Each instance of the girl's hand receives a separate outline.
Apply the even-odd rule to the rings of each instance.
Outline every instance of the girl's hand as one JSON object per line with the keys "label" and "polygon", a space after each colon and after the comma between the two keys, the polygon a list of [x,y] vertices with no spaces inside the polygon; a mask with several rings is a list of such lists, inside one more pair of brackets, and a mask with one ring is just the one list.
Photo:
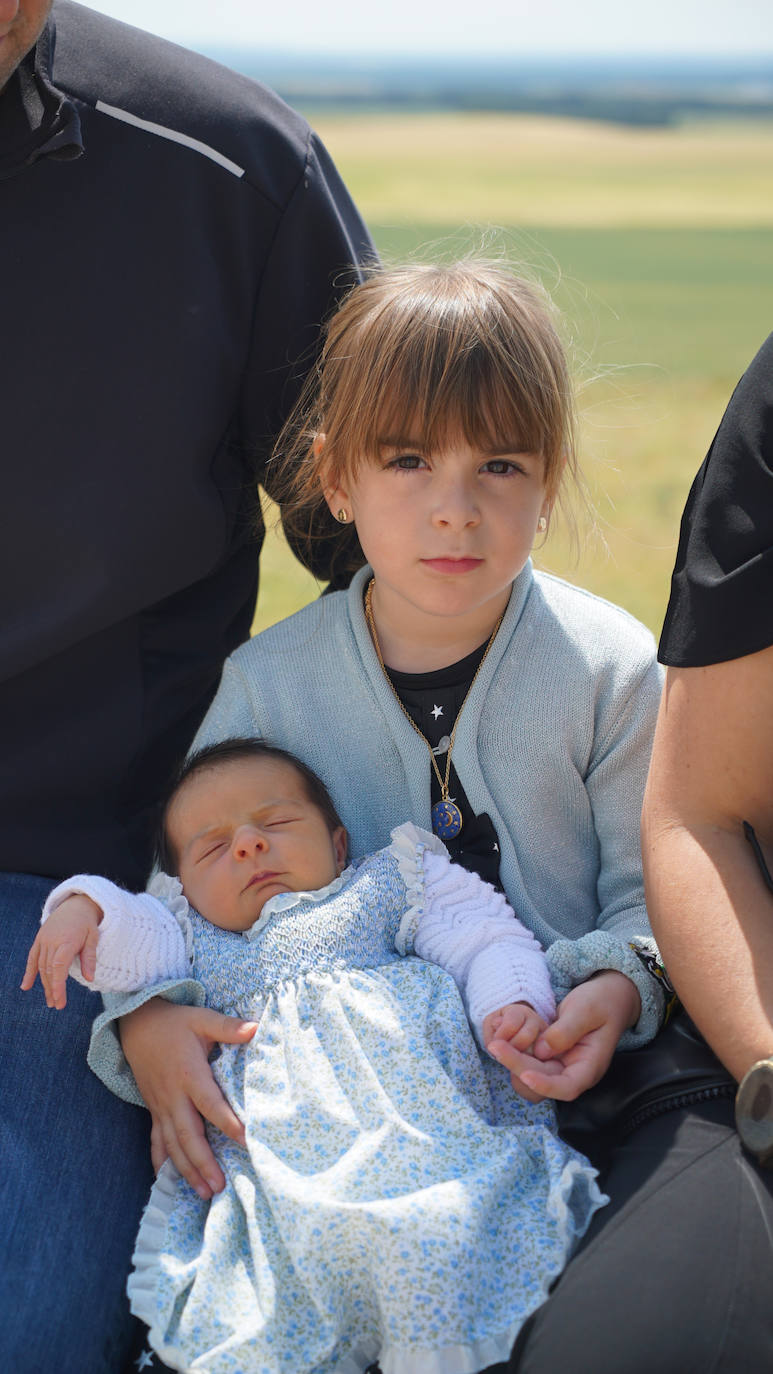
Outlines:
{"label": "girl's hand", "polygon": [[256,1023],[239,1020],[205,1008],[178,1006],[156,997],[120,1020],[121,1043],[141,1093],[152,1115],[151,1156],[156,1173],[168,1156],[201,1198],[207,1200],[224,1188],[225,1179],[206,1138],[202,1116],[237,1143],[244,1143],[244,1129],[214,1080],[207,1056],[218,1042],[246,1044],[258,1029]]}
{"label": "girl's hand", "polygon": [[608,1067],[622,1033],[639,1018],[641,1007],[639,993],[631,980],[617,971],[609,970],[598,974],[571,990],[560,1005],[556,1020],[540,1034],[533,1047],[533,1053],[526,1053],[513,1046],[508,1047],[507,1056],[496,1056],[510,1069],[513,1086],[531,1101],[544,1097],[566,1101],[574,1100],[601,1079]]}
{"label": "girl's hand", "polygon": [[96,952],[99,928],[103,913],[99,906],[84,894],[71,894],[53,911],[39,931],[29,953],[20,990],[31,990],[39,973],[48,1008],[63,1009],[66,1005],[66,981],[70,967],[76,956],[80,955],[81,971],[85,980],[92,981],[96,970]]}

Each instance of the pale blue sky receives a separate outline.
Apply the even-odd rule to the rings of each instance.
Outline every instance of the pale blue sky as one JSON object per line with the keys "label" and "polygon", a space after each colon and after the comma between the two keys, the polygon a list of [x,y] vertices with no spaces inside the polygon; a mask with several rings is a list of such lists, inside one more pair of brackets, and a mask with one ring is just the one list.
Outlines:
{"label": "pale blue sky", "polygon": [[689,54],[722,56],[773,52],[773,3],[769,0],[649,0],[633,5],[620,0],[470,0],[357,0],[206,0],[91,0],[93,8],[180,42],[203,48],[213,44],[279,50],[382,54],[412,52],[418,56],[474,53],[543,55],[609,53]]}

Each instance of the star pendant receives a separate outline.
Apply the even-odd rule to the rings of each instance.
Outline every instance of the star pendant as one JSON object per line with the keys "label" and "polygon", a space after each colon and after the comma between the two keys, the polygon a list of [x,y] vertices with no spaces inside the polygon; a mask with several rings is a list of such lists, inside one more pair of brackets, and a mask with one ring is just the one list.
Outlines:
{"label": "star pendant", "polygon": [[153,1362],[153,1355],[152,1350],[148,1349],[143,1351],[135,1362],[135,1363],[139,1372],[145,1369],[152,1368]]}
{"label": "star pendant", "polygon": [[443,715],[443,707],[437,704],[433,706],[431,713],[436,720]]}

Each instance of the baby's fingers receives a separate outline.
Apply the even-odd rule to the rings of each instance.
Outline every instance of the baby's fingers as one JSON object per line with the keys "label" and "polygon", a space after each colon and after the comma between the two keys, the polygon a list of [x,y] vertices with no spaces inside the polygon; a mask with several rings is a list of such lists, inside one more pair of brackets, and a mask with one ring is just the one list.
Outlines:
{"label": "baby's fingers", "polygon": [[79,953],[81,972],[84,978],[89,982],[93,981],[96,974],[97,954],[97,949],[99,937],[99,931],[97,927],[89,930],[84,944]]}
{"label": "baby's fingers", "polygon": [[503,1013],[500,1009],[487,1015],[482,1022],[482,1035],[483,1043],[487,1049],[490,1043],[496,1036],[502,1023]]}
{"label": "baby's fingers", "polygon": [[545,1021],[530,1006],[526,1011],[522,1024],[515,1034],[511,1037],[511,1043],[520,1050],[528,1050],[533,1046],[536,1039],[545,1029]]}
{"label": "baby's fingers", "polygon": [[46,995],[47,1005],[55,1009],[63,1009],[66,1005],[66,986],[69,970],[76,952],[70,944],[59,944],[49,952],[41,969],[41,977]]}
{"label": "baby's fingers", "polygon": [[41,938],[39,932],[30,949],[27,959],[24,974],[20,986],[21,990],[27,991],[31,989],[39,972],[40,942]]}
{"label": "baby's fingers", "polygon": [[519,1003],[506,1007],[501,1013],[501,1019],[491,1039],[507,1042],[521,1050],[529,1050],[537,1038],[545,1029],[546,1023],[529,1004]]}

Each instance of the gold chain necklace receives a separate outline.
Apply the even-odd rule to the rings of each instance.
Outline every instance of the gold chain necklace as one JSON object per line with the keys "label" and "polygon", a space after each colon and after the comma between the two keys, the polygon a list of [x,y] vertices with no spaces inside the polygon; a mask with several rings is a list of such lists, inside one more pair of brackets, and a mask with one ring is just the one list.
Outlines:
{"label": "gold chain necklace", "polygon": [[452,754],[457,730],[463,709],[486,659],[503,619],[504,610],[500,615],[492,631],[482,657],[456,716],[452,729],[446,756],[445,776],[441,775],[432,746],[404,705],[386,669],[373,617],[372,600],[375,578],[371,578],[367,588],[364,605],[366,621],[381,668],[402,712],[415,732],[428,748],[431,764],[440,787],[441,799],[431,807],[432,831],[442,839],[454,838],[461,832],[463,821],[461,810],[449,796],[449,784]]}

